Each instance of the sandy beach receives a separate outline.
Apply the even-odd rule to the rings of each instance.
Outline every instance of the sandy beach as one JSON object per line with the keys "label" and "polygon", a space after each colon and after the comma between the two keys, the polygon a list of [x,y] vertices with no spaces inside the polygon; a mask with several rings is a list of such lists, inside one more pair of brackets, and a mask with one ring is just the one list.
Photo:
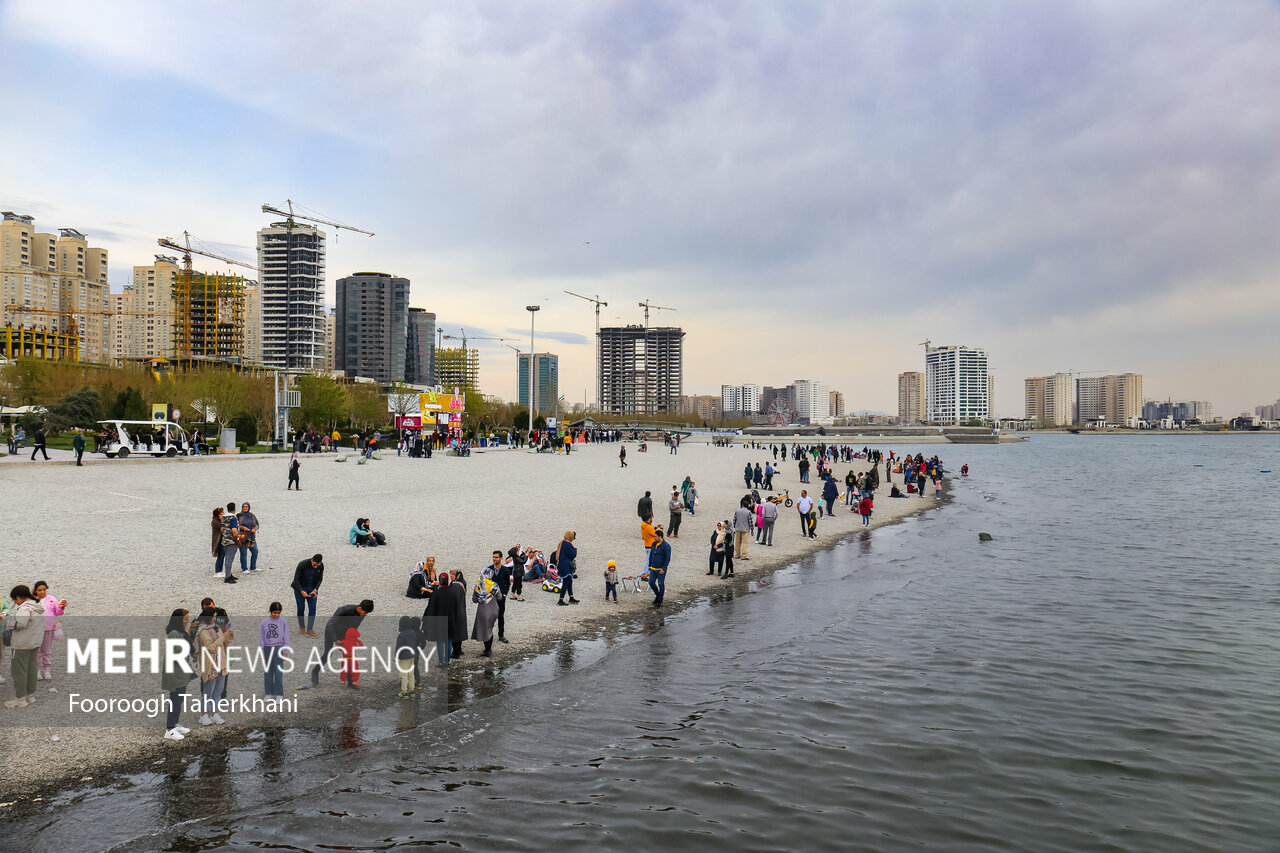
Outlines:
{"label": "sandy beach", "polygon": [[[129,623],[150,622],[157,637],[175,606],[197,611],[202,597],[211,596],[229,612],[240,644],[257,646],[257,627],[270,601],[279,600],[296,630],[296,609],[289,585],[298,560],[321,551],[327,568],[317,611],[316,632],[337,606],[371,598],[377,606],[360,630],[375,643],[392,643],[400,615],[421,615],[425,603],[404,597],[411,568],[431,554],[441,570],[461,569],[472,583],[495,549],[534,544],[550,554],[567,528],[577,531],[579,606],[559,608],[556,596],[526,582],[523,601],[507,602],[507,645],[495,644],[493,659],[480,659],[481,643],[469,641],[451,668],[502,667],[546,650],[553,640],[650,611],[651,593],[620,592],[618,604],[604,601],[602,572],[611,558],[624,578],[643,571],[637,502],[647,489],[653,493],[656,521],[666,522],[665,503],[672,487],[690,475],[700,495],[696,516],[686,515],[673,545],[665,609],[670,612],[715,589],[772,571],[863,528],[860,517],[838,504],[835,517],[820,519],[815,541],[802,535],[796,510],[781,507],[772,548],[754,544],[730,581],[706,575],[710,535],[717,520],[729,519],[743,494],[743,465],[772,459],[767,450],[716,447],[690,440],[674,455],[652,442],[646,454],[628,441],[627,469],[619,468],[617,444],[577,445],[569,456],[491,449],[464,459],[442,455],[420,460],[388,454],[363,466],[328,455],[302,457],[301,492],[286,492],[288,455],[165,460],[108,460],[90,456],[80,469],[68,462],[30,462],[25,455],[0,462],[0,474],[12,522],[0,586],[48,580],[52,594],[69,602],[63,623],[70,638],[127,614]],[[39,703],[24,709],[1,709],[0,748],[11,754],[22,741],[39,743],[43,760],[13,765],[23,776],[5,775],[4,799],[48,783],[111,774],[112,765],[165,750],[193,750],[254,726],[250,716],[237,716],[221,727],[200,728],[189,713],[182,721],[194,729],[184,742],[163,742],[161,723],[106,728],[65,725],[66,692],[76,690],[76,676],[65,675],[65,644],[57,644],[53,682],[39,682]],[[214,577],[209,538],[210,511],[230,501],[250,503],[259,520],[260,571],[231,586]],[[296,726],[354,695],[327,675],[320,687],[295,694],[288,687],[303,680],[292,675],[285,690],[300,701]],[[873,527],[938,505],[934,496],[890,499],[884,483],[876,498]],[[380,672],[364,677],[358,701],[372,705],[395,702],[396,677]],[[389,542],[384,548],[358,549],[347,544],[348,531],[357,516],[368,516]],[[774,485],[797,498],[804,487],[794,461],[780,462]],[[426,696],[448,676],[433,667],[424,679]],[[294,650],[305,652],[323,641],[294,634]],[[869,466],[859,461],[833,467],[839,478]],[[0,689],[10,699],[10,683]]]}

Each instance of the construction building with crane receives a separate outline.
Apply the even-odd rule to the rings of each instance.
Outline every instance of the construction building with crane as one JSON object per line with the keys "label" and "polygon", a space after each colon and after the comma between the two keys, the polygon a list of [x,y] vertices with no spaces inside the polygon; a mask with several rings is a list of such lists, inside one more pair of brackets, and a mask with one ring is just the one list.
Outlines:
{"label": "construction building with crane", "polygon": [[172,325],[173,356],[181,361],[198,360],[213,360],[239,365],[258,362],[256,349],[249,349],[247,330],[250,316],[256,316],[256,304],[252,311],[245,305],[249,296],[248,283],[242,276],[197,272],[193,268],[193,254],[256,271],[257,267],[205,248],[193,247],[191,233],[184,231],[182,243],[166,238],[160,238],[157,243],[162,247],[182,252],[181,268],[174,281],[171,308],[173,316]]}
{"label": "construction building with crane", "polygon": [[298,212],[290,198],[286,210],[264,204],[261,212],[285,217],[257,232],[258,264],[260,272],[262,359],[264,365],[287,370],[325,370],[325,333],[327,316],[324,308],[325,248],[326,235],[317,225],[358,232],[372,236],[372,232]]}
{"label": "construction building with crane", "polygon": [[652,415],[679,412],[683,388],[683,330],[677,327],[628,326],[602,327],[597,334],[598,379],[600,391],[600,413],[605,414],[635,414]]}
{"label": "construction building with crane", "polygon": [[435,350],[436,384],[447,392],[454,388],[464,391],[479,391],[479,355],[477,349],[464,347],[442,347]]}
{"label": "construction building with crane", "polygon": [[334,370],[350,377],[362,377],[372,379],[385,386],[405,380],[406,355],[409,327],[409,279],[380,272],[357,272],[336,280],[336,309],[334,323]]}
{"label": "construction building with crane", "polygon": [[[104,363],[110,359],[109,294],[106,249],[88,246],[87,236],[75,229],[62,228],[57,235],[36,231],[33,217],[6,211],[0,214],[0,299],[6,324],[42,334],[15,333],[7,339],[29,341],[39,337],[43,343],[37,348],[45,357]],[[17,348],[25,350],[31,344],[21,343]]]}

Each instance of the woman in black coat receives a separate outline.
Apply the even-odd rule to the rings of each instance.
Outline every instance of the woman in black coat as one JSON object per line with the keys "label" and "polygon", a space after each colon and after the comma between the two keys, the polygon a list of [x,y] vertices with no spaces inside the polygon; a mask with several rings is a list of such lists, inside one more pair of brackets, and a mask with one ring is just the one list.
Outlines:
{"label": "woman in black coat", "polygon": [[423,613],[421,624],[421,630],[424,643],[435,642],[438,662],[443,667],[448,666],[452,641],[452,622],[456,619],[452,597],[447,591],[451,586],[451,581],[447,572],[441,572],[438,577],[441,587],[440,593],[432,596]]}

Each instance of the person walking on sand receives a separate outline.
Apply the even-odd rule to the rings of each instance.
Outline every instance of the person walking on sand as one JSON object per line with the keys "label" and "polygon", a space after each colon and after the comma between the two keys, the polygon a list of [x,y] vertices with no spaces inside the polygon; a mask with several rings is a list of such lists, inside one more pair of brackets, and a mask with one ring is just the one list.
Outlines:
{"label": "person walking on sand", "polygon": [[873,509],[873,501],[870,495],[864,495],[859,502],[859,511],[861,515],[864,526],[869,526],[871,516]]}
{"label": "person walking on sand", "polygon": [[764,501],[760,507],[760,538],[757,540],[767,547],[772,547],[772,537],[774,528],[778,515],[778,510],[776,505],[771,501]]}
{"label": "person walking on sand", "polygon": [[283,697],[283,658],[289,656],[290,646],[290,638],[288,622],[282,616],[282,604],[277,601],[270,604],[268,610],[269,616],[260,623],[260,646],[265,657],[264,684],[264,694],[268,697]]}
{"label": "person walking on sand", "polygon": [[497,639],[506,645],[509,641],[505,637],[505,614],[508,596],[510,593],[513,577],[514,560],[504,560],[502,552],[495,550],[492,555],[493,559],[492,565],[485,568],[481,575],[490,578],[496,586],[499,594],[496,601],[498,612],[496,621],[497,627]]}
{"label": "person walking on sand", "polygon": [[645,552],[644,559],[641,565],[647,566],[651,549],[656,542],[656,533],[659,528],[655,528],[652,522],[652,515],[642,520],[641,529],[642,540]]}
{"label": "person walking on sand", "polygon": [[30,460],[35,461],[37,451],[41,453],[45,461],[49,460],[46,448],[46,434],[42,425],[38,425],[36,429],[33,441],[33,448]]}
{"label": "person walking on sand", "polygon": [[753,467],[749,462],[745,465],[744,472],[744,486],[749,489],[751,487],[753,474]]}
{"label": "person walking on sand", "polygon": [[678,532],[682,518],[683,508],[683,502],[681,497],[679,491],[673,488],[670,500],[668,505],[669,513],[669,523],[667,527],[667,535],[673,538],[679,538]]}
{"label": "person walking on sand", "polygon": [[652,517],[653,513],[653,503],[650,491],[646,491],[643,497],[638,501],[637,510],[638,515],[642,521]]}
{"label": "person walking on sand", "polygon": [[329,655],[333,647],[346,637],[349,629],[358,628],[365,617],[373,611],[374,603],[371,599],[364,599],[357,605],[349,604],[338,607],[325,625],[324,648],[321,661],[314,665],[311,671],[311,680],[313,685],[318,685],[321,667],[330,665]]}
{"label": "person walking on sand", "polygon": [[[770,462],[766,461],[763,473],[763,483],[762,488],[766,491],[773,491],[772,480],[775,473],[775,470]],[[775,450],[775,459],[776,457],[776,448]]]}
{"label": "person walking on sand", "polygon": [[85,449],[85,440],[83,430],[77,429],[73,441],[73,450],[75,454],[76,464],[77,467],[82,466],[82,459]]}
{"label": "person walking on sand", "polygon": [[297,457],[297,452],[292,454],[289,467],[287,490],[300,490],[300,481],[299,476],[300,462]]}
{"label": "person walking on sand", "polygon": [[671,557],[671,548],[660,529],[657,532],[657,541],[650,553],[648,566],[649,584],[655,595],[653,607],[657,608],[662,605],[665,592],[665,580]]}
{"label": "person walking on sand", "polygon": [[839,493],[838,486],[834,477],[829,474],[825,477],[825,482],[823,488],[823,500],[826,505],[826,514],[832,517],[834,504],[838,497]]}
{"label": "person walking on sand", "polygon": [[748,555],[752,532],[753,522],[749,499],[745,497],[735,513],[733,519],[734,552],[738,558],[745,561],[750,559]]}
{"label": "person walking on sand", "polygon": [[756,463],[753,471],[752,480],[757,490],[763,488],[763,471],[759,463]]}
{"label": "person walking on sand", "polygon": [[619,454],[620,463],[621,463],[620,467],[623,468],[627,467],[626,456],[626,449],[625,444],[621,446]]}
{"label": "person walking on sand", "polygon": [[577,550],[574,544],[576,537],[576,531],[568,530],[557,549],[555,562],[558,569],[559,576],[562,581],[558,605],[562,606],[566,605],[565,597],[568,596],[568,604],[579,604],[579,600],[574,597],[573,580],[575,575]]}
{"label": "person walking on sand", "polygon": [[483,657],[491,657],[495,623],[499,619],[500,609],[501,593],[497,585],[488,574],[481,574],[472,592],[472,602],[477,605],[470,639],[482,642],[484,646]]}
{"label": "person walking on sand", "polygon": [[294,592],[298,615],[299,633],[313,638],[317,636],[313,629],[315,619],[318,591],[323,579],[324,567],[322,554],[317,553],[310,558],[302,560],[297,564],[291,586]]}
{"label": "person walking on sand", "polygon": [[802,527],[802,534],[814,539],[814,535],[810,528],[810,522],[809,517],[811,513],[813,505],[812,501],[808,496],[806,490],[801,490],[801,494],[796,504]]}

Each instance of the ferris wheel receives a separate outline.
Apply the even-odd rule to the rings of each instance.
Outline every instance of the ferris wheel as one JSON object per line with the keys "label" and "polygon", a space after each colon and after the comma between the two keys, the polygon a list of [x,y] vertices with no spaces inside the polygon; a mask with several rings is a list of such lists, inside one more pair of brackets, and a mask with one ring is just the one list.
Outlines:
{"label": "ferris wheel", "polygon": [[768,408],[767,415],[770,425],[777,426],[784,426],[794,422],[794,413],[788,401],[784,398],[778,397],[771,401]]}

